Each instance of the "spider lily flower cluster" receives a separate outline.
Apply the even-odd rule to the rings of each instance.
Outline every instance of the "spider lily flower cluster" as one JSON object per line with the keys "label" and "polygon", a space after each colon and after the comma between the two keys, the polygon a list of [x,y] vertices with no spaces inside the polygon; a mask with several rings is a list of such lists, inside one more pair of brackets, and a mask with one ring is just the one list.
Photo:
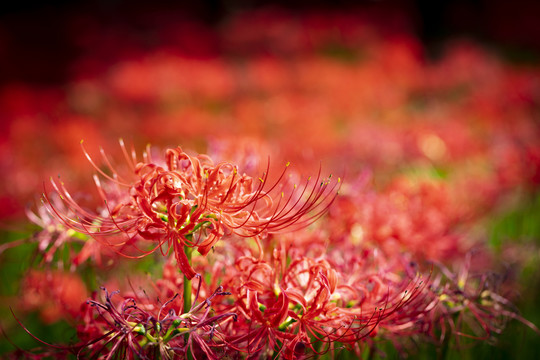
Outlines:
{"label": "spider lily flower cluster", "polygon": [[88,357],[105,356],[117,356],[121,354],[128,358],[134,356],[143,359],[161,358],[166,359],[172,359],[184,356],[189,352],[196,358],[216,358],[213,348],[217,348],[221,353],[231,349],[224,348],[223,336],[220,332],[218,326],[222,323],[237,318],[235,313],[226,313],[210,316],[212,300],[218,296],[231,295],[219,287],[206,299],[193,307],[187,312],[182,313],[182,303],[178,302],[177,294],[159,306],[147,298],[121,297],[114,299],[118,292],[109,293],[104,287],[105,299],[103,303],[95,299],[88,300],[85,311],[85,321],[78,329],[79,338],[87,341],[69,349],[76,352],[78,356]]}
{"label": "spider lily flower cluster", "polygon": [[[507,319],[517,318],[536,330],[515,312],[511,305],[484,276],[472,276],[471,261],[459,262],[461,258],[471,259],[468,250],[454,246],[459,234],[453,234],[453,225],[462,219],[447,198],[437,196],[438,187],[424,186],[419,191],[403,186],[399,187],[399,206],[394,202],[396,189],[384,195],[368,191],[365,175],[343,187],[339,198],[340,179],[322,178],[321,173],[297,186],[287,164],[276,180],[270,181],[269,165],[260,177],[246,175],[230,162],[215,163],[208,155],[190,155],[178,148],[168,149],[160,160],[149,147],[140,160],[122,144],[127,171],[117,169],[104,153],[99,164],[85,151],[86,156],[100,176],[94,179],[101,199],[95,211],[78,203],[61,181],[52,180],[53,192],[45,192],[42,208],[28,216],[44,229],[34,237],[46,267],[53,268],[57,265],[71,271],[49,270],[45,277],[50,284],[63,277],[73,277],[82,266],[93,268],[107,288],[116,287],[119,291],[109,292],[103,288],[103,300],[95,293],[78,311],[72,311],[64,317],[75,324],[79,341],[69,346],[54,346],[59,354],[68,351],[82,357],[99,358],[219,359],[228,357],[258,359],[276,358],[301,359],[319,354],[335,355],[342,351],[350,351],[359,356],[374,350],[380,341],[389,341],[402,351],[414,351],[415,338],[443,343],[454,335],[488,340],[500,330]],[[150,278],[137,278],[136,265],[147,257],[151,263]],[[445,242],[431,252],[424,249],[434,236]],[[63,292],[49,292],[52,301],[66,301]],[[436,210],[442,203],[452,217],[446,218]],[[31,293],[40,287],[28,280],[26,292]],[[120,281],[126,268],[130,273],[127,284]],[[26,308],[37,308],[36,301],[27,301]],[[457,272],[449,270],[447,259],[452,260]],[[58,253],[73,244],[66,257]]]}
{"label": "spider lily flower cluster", "polygon": [[[133,151],[130,156],[122,143],[127,162],[132,172],[133,180],[124,179],[113,168],[103,152],[103,158],[113,176],[109,175],[98,167],[86,152],[87,158],[106,179],[109,183],[104,185],[96,175],[95,182],[103,203],[102,209],[94,213],[89,212],[76,203],[62,183],[51,180],[54,188],[68,210],[68,215],[53,204],[48,195],[44,195],[51,210],[63,225],[77,233],[87,235],[115,248],[117,252],[129,256],[128,252],[136,248],[145,255],[159,249],[164,255],[173,248],[179,269],[190,279],[196,274],[186,256],[185,247],[196,248],[201,255],[207,255],[211,248],[226,234],[257,239],[268,234],[304,227],[322,215],[335,198],[338,181],[332,182],[330,178],[321,180],[320,170],[316,179],[308,179],[303,188],[288,184],[285,178],[286,168],[275,183],[268,185],[268,170],[258,179],[244,174],[240,175],[236,166],[227,162],[216,164],[206,155],[190,156],[179,148],[166,150],[165,160],[154,161],[149,150],[143,154],[143,162],[138,162]],[[141,248],[138,240],[151,241],[151,249]],[[292,188],[285,194],[287,185]]]}

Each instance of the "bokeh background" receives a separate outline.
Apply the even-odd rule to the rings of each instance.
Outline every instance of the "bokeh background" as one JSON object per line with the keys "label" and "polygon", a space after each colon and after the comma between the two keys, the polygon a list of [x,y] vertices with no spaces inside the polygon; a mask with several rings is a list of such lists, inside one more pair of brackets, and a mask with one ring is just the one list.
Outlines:
{"label": "bokeh background", "polygon": [[[500,260],[496,267],[515,282],[513,296],[524,317],[540,325],[538,253],[540,230],[540,21],[540,3],[532,0],[504,1],[379,1],[279,1],[271,4],[255,1],[204,1],[185,5],[174,1],[53,1],[46,4],[23,1],[0,5],[0,203],[1,239],[0,267],[1,325],[12,341],[24,349],[37,346],[12,318],[10,306],[21,312],[25,323],[38,336],[51,341],[65,338],[70,326],[61,320],[42,318],[39,309],[16,308],[25,299],[20,280],[33,260],[34,244],[26,241],[32,229],[25,217],[25,209],[35,207],[49,177],[58,175],[78,189],[92,188],[91,169],[79,147],[82,139],[92,155],[102,146],[113,157],[120,154],[119,137],[141,151],[148,143],[161,148],[178,145],[197,152],[213,152],[232,159],[253,151],[278,163],[289,161],[313,171],[321,162],[326,170],[352,178],[366,169],[373,173],[374,186],[384,192],[397,177],[442,182],[467,208],[468,232],[483,237]],[[511,324],[495,347],[472,348],[449,353],[447,357],[538,358],[538,336],[521,324]],[[0,339],[0,354],[14,349],[5,338]]]}

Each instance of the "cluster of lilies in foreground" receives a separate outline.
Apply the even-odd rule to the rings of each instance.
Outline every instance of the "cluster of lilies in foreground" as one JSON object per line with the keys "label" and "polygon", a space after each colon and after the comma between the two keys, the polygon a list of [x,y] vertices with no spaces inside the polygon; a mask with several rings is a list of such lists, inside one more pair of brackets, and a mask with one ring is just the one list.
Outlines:
{"label": "cluster of lilies in foreground", "polygon": [[[464,236],[454,229],[467,215],[440,184],[400,182],[386,194],[374,192],[369,172],[344,181],[335,176],[324,177],[320,168],[315,176],[307,177],[294,173],[294,164],[284,163],[281,172],[271,173],[270,159],[263,172],[247,174],[242,168],[247,159],[221,160],[219,152],[211,156],[186,153],[179,147],[161,151],[148,147],[142,155],[121,143],[125,161],[117,163],[102,152],[98,159],[82,149],[95,170],[96,197],[92,199],[86,194],[72,195],[60,179],[52,179],[44,193],[41,207],[27,215],[43,229],[35,235],[44,270],[30,272],[25,281],[23,301],[31,307],[33,298],[63,305],[64,312],[47,311],[41,300],[34,304],[46,316],[66,319],[76,327],[78,340],[67,344],[45,344],[36,352],[19,351],[16,356],[36,357],[76,355],[83,358],[163,358],[216,359],[225,357],[302,359],[324,354],[356,353],[377,352],[377,344],[388,340],[403,353],[415,352],[416,341],[432,341],[443,346],[448,339],[465,337],[488,341],[500,332],[508,320],[517,319],[536,330],[534,325],[521,318],[510,302],[501,294],[500,283],[481,266],[489,255],[481,246],[465,246]],[[81,302],[86,286],[76,274],[91,268],[104,283]],[[138,268],[138,262],[151,261],[145,276]]]}
{"label": "cluster of lilies in foreground", "polygon": [[[73,65],[73,76],[65,85],[50,88],[13,84],[0,89],[0,115],[4,121],[0,144],[8,156],[0,158],[0,170],[9,176],[0,178],[0,220],[19,219],[27,203],[43,188],[41,202],[25,211],[36,230],[29,238],[0,245],[0,257],[8,260],[17,244],[36,248],[16,294],[9,299],[14,317],[2,324],[15,348],[18,344],[8,330],[23,329],[36,338],[36,348],[25,347],[5,356],[16,358],[238,359],[383,358],[390,348],[404,356],[416,354],[426,344],[434,345],[443,359],[449,347],[479,342],[493,343],[511,319],[538,331],[513,305],[522,285],[516,280],[523,264],[537,259],[536,245],[505,242],[490,245],[488,221],[511,205],[537,195],[540,181],[540,133],[536,119],[540,102],[539,67],[509,65],[478,45],[466,42],[450,43],[437,59],[429,59],[418,40],[404,29],[391,33],[385,16],[379,29],[363,13],[299,14],[263,10],[235,15],[218,31],[195,25],[177,28],[164,26],[161,35],[212,40],[197,46],[216,46],[208,52],[189,54],[183,44],[170,43],[125,59],[129,42],[120,42],[113,50],[102,41],[114,38],[98,26],[88,33],[89,53]],[[25,315],[35,312],[46,327],[65,321],[77,334],[55,342],[43,339]],[[114,144],[119,136],[130,136],[119,147]],[[51,172],[62,174],[43,183]],[[509,255],[501,266],[501,254]]]}

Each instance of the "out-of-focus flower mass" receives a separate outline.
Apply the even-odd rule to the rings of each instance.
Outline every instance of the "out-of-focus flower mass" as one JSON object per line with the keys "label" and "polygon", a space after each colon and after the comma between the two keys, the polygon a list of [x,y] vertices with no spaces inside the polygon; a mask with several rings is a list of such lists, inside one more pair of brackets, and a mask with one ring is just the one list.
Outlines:
{"label": "out-of-focus flower mass", "polygon": [[0,252],[2,331],[7,341],[0,354],[8,358],[177,359],[343,359],[425,355],[444,359],[454,351],[474,352],[470,344],[501,347],[512,328],[531,334],[538,343],[537,317],[521,311],[539,299],[537,270],[540,230],[538,225],[540,166],[540,66],[509,63],[495,51],[469,40],[448,42],[435,60],[413,32],[413,25],[392,11],[386,18],[366,10],[293,12],[272,7],[229,14],[218,26],[164,16],[158,22],[149,13],[138,21],[152,23],[152,36],[140,39],[121,25],[107,27],[88,19],[72,25],[82,30],[72,39],[82,48],[80,57],[72,60],[69,76],[59,85],[6,82],[0,86],[1,147],[0,216],[3,226]]}

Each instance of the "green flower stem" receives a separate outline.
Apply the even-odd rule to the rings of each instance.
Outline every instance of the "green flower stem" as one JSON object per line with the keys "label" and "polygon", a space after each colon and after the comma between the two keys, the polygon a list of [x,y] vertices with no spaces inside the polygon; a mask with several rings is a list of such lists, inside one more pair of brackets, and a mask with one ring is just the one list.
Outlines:
{"label": "green flower stem", "polygon": [[[192,281],[184,275],[183,291],[184,291],[183,297],[184,307],[184,313],[188,313],[190,311],[192,304]],[[186,245],[184,245],[184,250],[188,260],[189,265],[191,265],[192,254],[193,248]],[[194,358],[187,347],[189,337],[189,333],[187,331],[184,336],[186,343],[186,359],[191,360]]]}
{"label": "green flower stem", "polygon": [[[190,311],[192,304],[192,281],[189,279],[184,275],[183,291],[184,291],[183,295],[184,307],[184,313],[188,313]],[[192,248],[186,245],[185,244],[184,249],[184,250],[188,259],[189,264],[191,265],[192,252],[193,250]]]}

